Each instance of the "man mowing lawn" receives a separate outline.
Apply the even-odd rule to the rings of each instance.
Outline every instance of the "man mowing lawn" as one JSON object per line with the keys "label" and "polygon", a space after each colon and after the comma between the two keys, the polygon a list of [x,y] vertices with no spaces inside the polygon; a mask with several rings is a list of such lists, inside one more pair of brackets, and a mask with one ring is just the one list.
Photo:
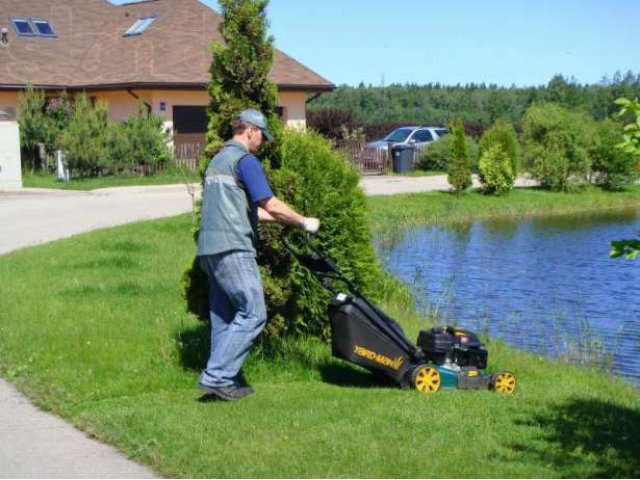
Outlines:
{"label": "man mowing lawn", "polygon": [[299,226],[309,232],[317,232],[320,223],[318,219],[304,217],[275,197],[268,183],[259,159],[254,155],[264,140],[270,141],[274,138],[268,130],[265,116],[257,110],[248,109],[241,112],[233,122],[233,136],[213,158],[206,171],[197,254],[201,266],[209,280],[209,292],[211,339],[210,357],[201,375],[199,387],[207,395],[228,401],[241,399],[253,392],[252,388],[240,386],[237,376],[255,340],[265,326],[267,315],[262,284],[256,260],[257,220]]}

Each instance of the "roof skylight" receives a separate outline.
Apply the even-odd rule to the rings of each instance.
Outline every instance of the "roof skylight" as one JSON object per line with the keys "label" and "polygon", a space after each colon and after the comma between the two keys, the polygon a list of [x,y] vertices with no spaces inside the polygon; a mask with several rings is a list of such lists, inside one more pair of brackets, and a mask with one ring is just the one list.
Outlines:
{"label": "roof skylight", "polygon": [[31,23],[35,28],[39,36],[55,37],[56,35],[53,29],[48,21],[43,19],[31,19]]}
{"label": "roof skylight", "polygon": [[145,31],[153,24],[157,17],[157,15],[152,15],[154,16],[150,16],[139,18],[124,34],[124,36],[130,36],[141,35]]}
{"label": "roof skylight", "polygon": [[36,18],[12,17],[11,21],[17,34],[22,36],[57,37],[49,21],[41,18]]}
{"label": "roof skylight", "polygon": [[16,31],[19,36],[35,36],[36,34],[33,26],[27,18],[11,18],[11,21]]}

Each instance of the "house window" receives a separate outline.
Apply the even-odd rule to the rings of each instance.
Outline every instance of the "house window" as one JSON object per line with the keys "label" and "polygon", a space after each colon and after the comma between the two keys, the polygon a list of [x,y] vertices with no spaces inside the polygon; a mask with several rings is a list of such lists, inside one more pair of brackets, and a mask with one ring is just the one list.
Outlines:
{"label": "house window", "polygon": [[36,36],[34,28],[29,19],[23,18],[11,18],[11,21],[16,31],[19,36]]}
{"label": "house window", "polygon": [[17,34],[22,36],[56,37],[56,34],[48,20],[39,18],[24,18],[12,17],[11,21]]}
{"label": "house window", "polygon": [[123,36],[132,36],[141,35],[145,31],[153,24],[157,17],[156,14],[152,16],[144,17],[140,18],[125,32]]}
{"label": "house window", "polygon": [[43,19],[31,19],[31,22],[37,32],[38,36],[51,37],[55,37],[56,35],[52,27],[48,21]]}

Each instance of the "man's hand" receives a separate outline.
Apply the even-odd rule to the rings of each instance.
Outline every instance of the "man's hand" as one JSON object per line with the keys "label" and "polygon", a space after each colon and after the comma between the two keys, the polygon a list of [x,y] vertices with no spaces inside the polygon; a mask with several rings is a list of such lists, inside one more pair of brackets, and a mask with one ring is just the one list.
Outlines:
{"label": "man's hand", "polygon": [[301,227],[307,232],[312,233],[316,233],[320,227],[320,223],[319,219],[311,217],[304,217],[303,220]]}

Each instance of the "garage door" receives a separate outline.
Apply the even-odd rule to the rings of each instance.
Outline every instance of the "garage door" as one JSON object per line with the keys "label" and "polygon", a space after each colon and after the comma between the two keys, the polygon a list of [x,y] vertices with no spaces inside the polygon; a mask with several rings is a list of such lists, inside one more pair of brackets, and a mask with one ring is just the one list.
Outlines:
{"label": "garage door", "polygon": [[193,161],[198,159],[201,152],[205,145],[205,138],[208,121],[206,110],[207,106],[173,106],[174,138],[175,157],[187,161]]}

